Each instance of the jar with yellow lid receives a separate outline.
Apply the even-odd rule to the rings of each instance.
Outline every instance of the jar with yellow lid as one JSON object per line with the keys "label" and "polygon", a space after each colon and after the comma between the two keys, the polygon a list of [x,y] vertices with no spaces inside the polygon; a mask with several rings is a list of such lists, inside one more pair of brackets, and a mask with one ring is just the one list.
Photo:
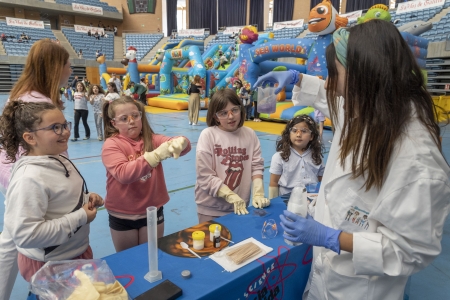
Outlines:
{"label": "jar with yellow lid", "polygon": [[209,227],[210,237],[210,241],[213,242],[214,240],[214,233],[217,225],[219,228],[219,232],[221,232],[221,225],[217,224],[211,224]]}
{"label": "jar with yellow lid", "polygon": [[192,235],[193,241],[193,248],[197,250],[201,250],[204,248],[204,244],[205,234],[203,231],[194,231]]}

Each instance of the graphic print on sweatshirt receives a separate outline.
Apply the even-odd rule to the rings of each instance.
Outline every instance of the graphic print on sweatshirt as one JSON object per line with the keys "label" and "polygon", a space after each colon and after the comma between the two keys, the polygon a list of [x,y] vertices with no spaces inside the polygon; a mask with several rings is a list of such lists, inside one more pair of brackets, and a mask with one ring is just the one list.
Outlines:
{"label": "graphic print on sweatshirt", "polygon": [[[133,155],[134,154],[128,155],[128,161],[133,161],[137,159],[144,154],[144,151],[140,151],[142,152],[137,152]],[[145,182],[146,181],[150,178],[151,178],[151,171],[146,175],[142,176],[140,179],[141,182]]]}
{"label": "graphic print on sweatshirt", "polygon": [[228,166],[225,172],[226,176],[224,180],[224,184],[228,186],[231,190],[235,190],[240,184],[242,176],[244,170],[243,161],[249,160],[249,155],[246,154],[247,151],[246,148],[230,147],[224,148],[220,145],[216,144],[214,146],[214,154],[218,157],[223,157],[223,159],[219,162],[223,165]]}

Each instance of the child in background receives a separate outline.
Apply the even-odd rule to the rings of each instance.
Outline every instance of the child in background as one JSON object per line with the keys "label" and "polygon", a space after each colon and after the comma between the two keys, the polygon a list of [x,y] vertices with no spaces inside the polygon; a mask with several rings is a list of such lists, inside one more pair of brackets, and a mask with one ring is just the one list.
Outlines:
{"label": "child in background", "polygon": [[100,141],[104,140],[103,139],[103,125],[102,108],[104,95],[104,91],[100,85],[93,85],[90,90],[88,95],[89,97],[89,101],[93,107],[94,113],[94,118],[96,126],[98,139]]}
{"label": "child in background", "polygon": [[105,131],[105,142],[102,149],[102,160],[107,172],[107,182],[106,189],[107,193],[105,198],[106,208],[109,214],[109,224],[113,242],[117,252],[142,244],[147,242],[147,225],[146,208],[153,205],[159,209],[157,213],[158,219],[158,238],[163,236],[164,230],[164,222],[163,205],[170,201],[166,186],[161,161],[171,157],[177,158],[184,155],[190,151],[191,147],[189,140],[184,137],[169,137],[154,133],[149,124],[145,114],[144,106],[140,103],[127,96],[123,96],[112,102],[106,102],[103,107],[103,112]]}
{"label": "child in background", "polygon": [[207,128],[202,131],[198,140],[196,154],[196,168],[197,178],[195,188],[195,194],[199,223],[205,222],[232,212],[239,214],[248,214],[247,207],[249,203],[251,189],[253,181],[253,196],[252,203],[255,208],[262,208],[270,205],[270,201],[264,197],[263,175],[264,169],[264,160],[261,155],[260,143],[258,137],[252,129],[243,126],[245,114],[244,108],[237,94],[232,89],[226,89],[215,92],[209,105],[207,115]]}
{"label": "child in background", "polygon": [[315,109],[314,112],[314,120],[318,125],[319,138],[319,142],[322,142],[323,131],[324,125],[325,117],[322,112],[318,111],[320,110]]}
{"label": "child in background", "polygon": [[107,85],[107,91],[106,95],[103,99],[103,100],[111,102],[115,100],[120,98],[116,85],[114,82],[109,82]]}
{"label": "child in background", "polygon": [[301,185],[305,185],[321,181],[324,170],[322,163],[322,149],[316,124],[312,118],[307,115],[299,115],[290,120],[287,124],[276,144],[277,153],[273,154],[269,173],[270,171],[269,198],[271,199],[291,192],[294,187]]}
{"label": "child in background", "polygon": [[[92,259],[93,255],[89,243],[89,224],[96,217],[97,207],[103,205],[103,200],[99,195],[88,192],[85,181],[72,162],[60,153],[67,151],[70,134],[71,123],[66,121],[61,111],[51,103],[13,101],[7,103],[0,121],[0,148],[5,149],[7,159],[14,164],[6,197],[5,225],[19,251],[18,264],[20,273],[27,282],[46,262],[73,259]],[[24,154],[18,160],[16,156],[23,147]]]}
{"label": "child in background", "polygon": [[258,94],[257,90],[253,91],[252,90],[251,97],[253,102],[254,110],[254,117],[253,121],[256,122],[261,122],[261,119],[259,117],[260,114],[259,113],[257,110]]}
{"label": "child in background", "polygon": [[87,104],[88,100],[85,86],[82,82],[78,82],[76,86],[77,91],[73,94],[74,102],[74,132],[74,137],[71,141],[77,141],[79,137],[79,122],[81,117],[85,131],[85,136],[84,140],[88,140],[90,137],[90,130],[89,126],[87,122],[88,114],[88,108]]}
{"label": "child in background", "polygon": [[239,92],[239,95],[240,99],[242,102],[246,113],[245,116],[246,121],[249,121],[252,116],[252,111],[253,103],[252,103],[249,91],[246,87],[242,87]]}

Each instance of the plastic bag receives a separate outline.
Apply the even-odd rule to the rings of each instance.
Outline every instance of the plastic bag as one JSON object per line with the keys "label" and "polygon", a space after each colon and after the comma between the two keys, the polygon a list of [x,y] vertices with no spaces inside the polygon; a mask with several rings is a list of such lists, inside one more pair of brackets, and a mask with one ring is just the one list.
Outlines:
{"label": "plastic bag", "polygon": [[263,113],[270,114],[276,112],[276,96],[275,92],[276,88],[274,87],[269,87],[261,88],[263,87],[258,87],[258,99],[257,110],[259,113]]}
{"label": "plastic bag", "polygon": [[91,260],[77,260],[55,261],[47,262],[31,279],[31,292],[39,296],[39,299],[48,300],[81,299],[85,300],[104,299],[126,300],[129,299],[125,290],[115,278],[110,268],[104,260],[96,259]]}

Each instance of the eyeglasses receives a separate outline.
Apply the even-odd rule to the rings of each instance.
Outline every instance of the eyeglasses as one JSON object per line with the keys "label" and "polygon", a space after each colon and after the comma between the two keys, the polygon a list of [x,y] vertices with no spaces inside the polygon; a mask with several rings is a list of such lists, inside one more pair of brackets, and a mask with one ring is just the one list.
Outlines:
{"label": "eyeglasses", "polygon": [[57,135],[61,135],[64,131],[65,130],[71,131],[72,122],[67,122],[67,121],[64,123],[56,123],[46,127],[42,128],[35,129],[30,131],[30,132],[34,132],[42,130],[53,130]]}
{"label": "eyeglasses", "polygon": [[135,112],[130,115],[122,115],[112,119],[112,120],[116,122],[116,124],[121,124],[119,123],[125,124],[130,122],[130,118],[134,121],[138,121],[140,120],[142,116],[142,112],[138,111],[140,112]]}
{"label": "eyeglasses", "polygon": [[298,134],[300,131],[303,136],[303,134],[307,134],[311,133],[311,130],[307,128],[303,128],[299,129],[294,127],[292,127],[289,129],[291,133],[296,134]]}
{"label": "eyeglasses", "polygon": [[241,112],[241,108],[240,106],[236,106],[231,109],[232,110],[226,111],[228,110],[222,110],[216,113],[216,116],[220,119],[224,119],[228,117],[230,112],[233,114],[231,115],[236,115],[240,113]]}

